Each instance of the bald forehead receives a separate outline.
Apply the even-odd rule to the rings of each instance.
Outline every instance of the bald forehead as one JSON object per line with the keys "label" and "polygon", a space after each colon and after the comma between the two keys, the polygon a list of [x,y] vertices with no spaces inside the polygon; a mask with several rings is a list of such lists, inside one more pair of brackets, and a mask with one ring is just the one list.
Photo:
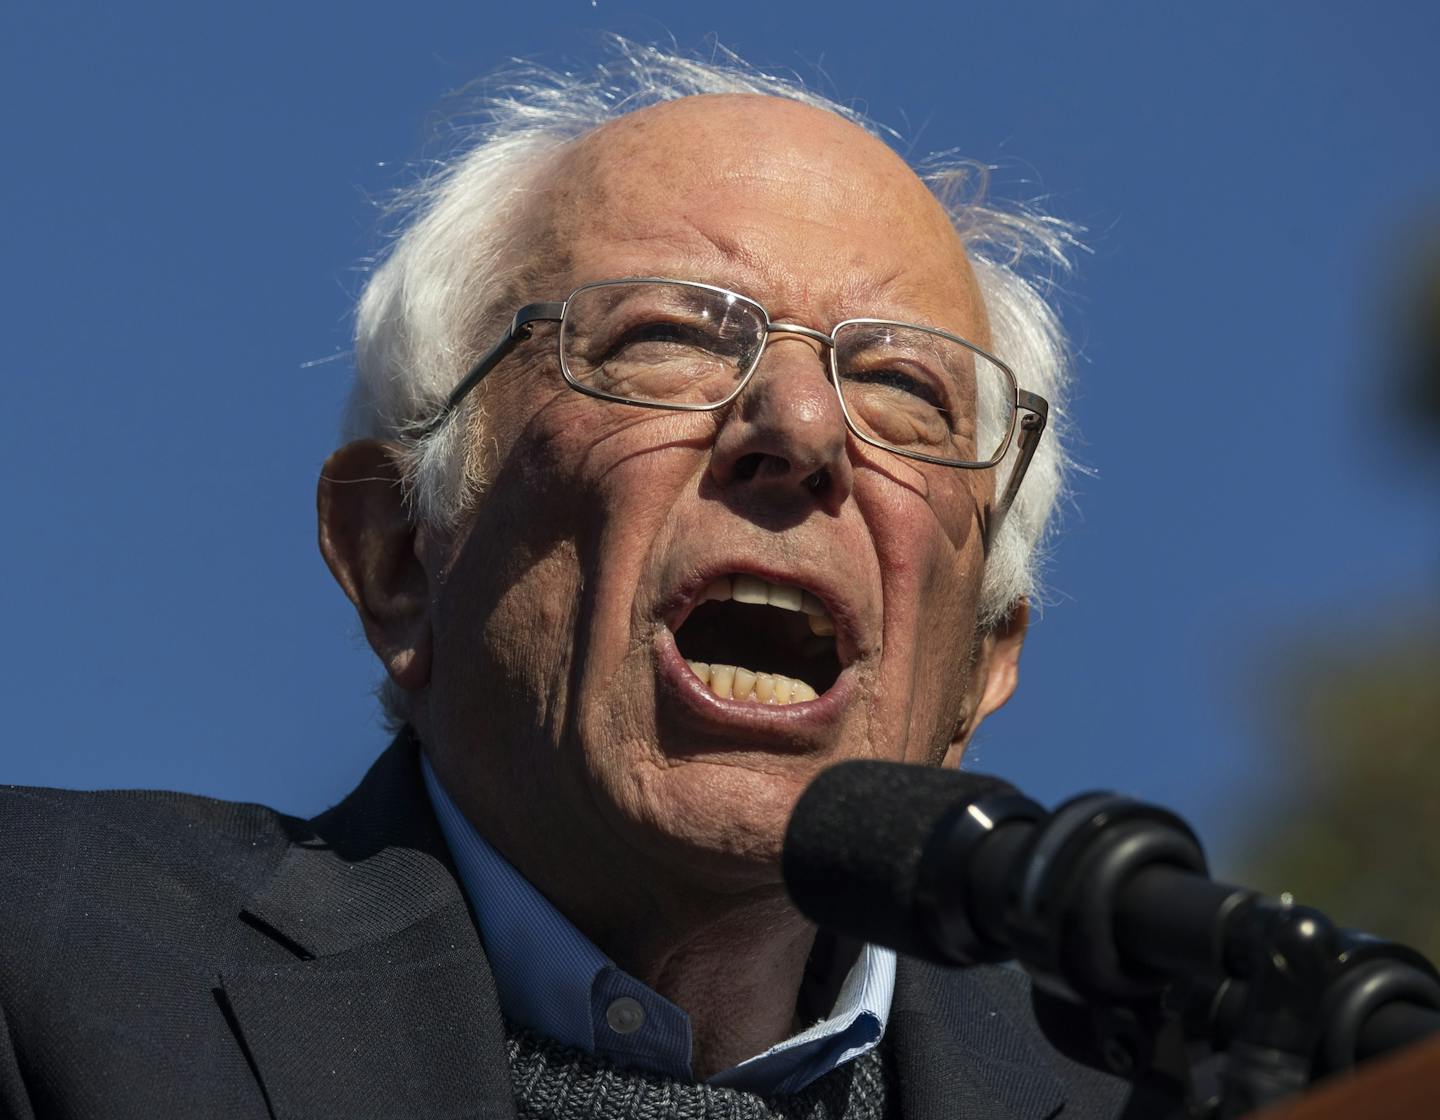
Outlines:
{"label": "bald forehead", "polygon": [[709,163],[744,164],[749,154],[784,146],[804,150],[808,158],[834,162],[864,173],[888,174],[923,188],[905,162],[874,136],[836,114],[792,100],[756,94],[721,94],[687,97],[650,106],[611,121],[593,130],[576,144],[577,151],[594,157],[593,170],[615,172],[636,161],[642,166],[669,165],[680,155],[706,154]]}
{"label": "bald forehead", "polygon": [[[970,319],[983,318],[963,246],[942,206],[909,166],[880,140],[833,113],[792,101],[759,94],[693,96],[647,107],[600,126],[568,146],[550,172],[533,217],[551,245],[570,263],[569,248],[601,234],[641,245],[648,239],[661,248],[690,243],[700,259],[710,250],[730,263],[769,256],[773,264],[793,256],[792,246],[832,242],[873,244],[875,230],[883,230],[890,255],[871,253],[865,269],[850,270],[878,285],[892,282],[934,286],[937,274],[947,275],[952,296],[967,304]],[[793,227],[783,259],[777,235],[780,223]],[[815,257],[808,267],[831,274],[836,261]],[[808,261],[794,260],[795,279],[800,279]],[[637,265],[632,275],[656,271]]]}
{"label": "bald forehead", "polygon": [[672,190],[713,177],[778,174],[786,161],[797,177],[823,177],[851,185],[855,194],[871,197],[886,208],[905,212],[906,220],[924,222],[931,232],[953,234],[949,220],[933,195],[895,152],[869,133],[833,113],[794,101],[757,94],[723,94],[688,97],[650,106],[602,125],[573,144],[567,163],[576,185],[600,191],[611,202],[652,191],[659,183],[669,183]]}

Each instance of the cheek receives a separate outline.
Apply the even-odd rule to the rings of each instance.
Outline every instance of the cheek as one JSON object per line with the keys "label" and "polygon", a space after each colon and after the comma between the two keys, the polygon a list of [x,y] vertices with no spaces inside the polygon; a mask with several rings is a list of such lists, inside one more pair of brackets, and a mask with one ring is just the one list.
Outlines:
{"label": "cheek", "polygon": [[926,474],[904,480],[889,470],[885,479],[871,478],[866,486],[857,478],[857,498],[863,502],[880,563],[885,616],[884,704],[902,706],[910,718],[887,717],[887,722],[909,727],[905,755],[931,760],[947,741],[958,715],[970,660],[984,559],[975,492],[970,481]]}
{"label": "cheek", "polygon": [[[488,479],[464,539],[447,566],[445,600],[437,614],[437,682],[448,695],[449,709],[482,726],[504,712],[515,727],[531,725],[555,735],[568,719],[576,695],[606,694],[631,645],[631,612],[638,580],[676,496],[675,473],[687,470],[681,442],[655,426],[666,415],[608,406],[570,392],[548,401],[513,431],[514,438],[499,447],[504,461]],[[494,431],[502,416],[487,408],[484,422]]]}
{"label": "cheek", "polygon": [[886,613],[899,615],[949,613],[950,606],[975,599],[983,572],[984,552],[979,511],[982,498],[964,472],[933,468],[939,474],[924,474],[904,463],[898,471],[887,465],[885,473],[857,472],[856,498],[862,503],[879,558],[887,596]]}
{"label": "cheek", "polygon": [[513,457],[524,461],[525,502],[539,517],[570,532],[583,581],[585,625],[593,641],[628,641],[637,589],[645,579],[648,565],[664,550],[667,528],[678,500],[691,487],[714,429],[710,419],[622,406],[569,393],[535,415]]}
{"label": "cheek", "polygon": [[713,434],[712,420],[600,401],[568,390],[532,415],[511,455],[553,492],[561,488],[573,504],[592,509],[592,502],[633,505],[637,511],[662,503],[663,495],[646,480],[664,476],[678,456],[662,453],[706,446],[708,436]]}

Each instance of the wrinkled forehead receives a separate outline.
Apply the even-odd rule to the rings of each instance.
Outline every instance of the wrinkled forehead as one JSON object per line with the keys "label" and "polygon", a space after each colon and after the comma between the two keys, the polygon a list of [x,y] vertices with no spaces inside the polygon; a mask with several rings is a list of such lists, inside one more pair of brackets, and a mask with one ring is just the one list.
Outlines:
{"label": "wrinkled forehead", "polygon": [[988,341],[984,312],[961,240],[937,199],[897,154],[867,132],[825,110],[762,95],[710,95],[682,99],[643,109],[603,125],[570,145],[550,171],[533,217],[568,280],[582,282],[625,274],[665,274],[737,285],[753,274],[756,297],[810,306],[818,313],[883,315],[909,306],[982,342]]}

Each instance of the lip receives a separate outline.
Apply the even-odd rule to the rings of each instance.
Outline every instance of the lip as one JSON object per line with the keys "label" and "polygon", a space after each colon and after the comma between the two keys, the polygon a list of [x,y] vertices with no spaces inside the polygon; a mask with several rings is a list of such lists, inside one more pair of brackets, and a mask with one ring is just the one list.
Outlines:
{"label": "lip", "polygon": [[[797,575],[759,566],[752,561],[741,560],[729,564],[717,563],[684,581],[661,610],[661,620],[668,631],[669,645],[675,646],[674,636],[698,604],[697,600],[705,588],[721,576],[751,575],[771,583],[797,587],[815,596],[824,606],[835,626],[836,655],[842,669],[841,678],[858,657],[855,614],[841,599],[836,589]],[[839,679],[824,695],[828,697],[840,684]],[[824,696],[806,703],[815,704],[823,700]]]}
{"label": "lip", "polygon": [[731,700],[718,697],[696,677],[679,651],[672,629],[661,627],[656,639],[657,660],[662,691],[672,697],[692,718],[716,731],[727,733],[747,732],[768,736],[797,736],[822,730],[836,723],[849,704],[856,688],[855,674],[849,667],[843,669],[832,686],[814,700],[786,705],[758,703],[750,700]]}

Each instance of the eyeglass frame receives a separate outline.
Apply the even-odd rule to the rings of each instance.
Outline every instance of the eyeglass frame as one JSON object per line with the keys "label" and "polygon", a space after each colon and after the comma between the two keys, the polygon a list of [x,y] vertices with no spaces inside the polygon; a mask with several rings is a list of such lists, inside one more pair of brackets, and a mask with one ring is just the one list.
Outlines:
{"label": "eyeglass frame", "polygon": [[[993,507],[987,534],[991,539],[1013,502],[1048,421],[1049,401],[1020,387],[1014,373],[1005,362],[966,339],[939,328],[879,318],[852,318],[833,325],[829,334],[799,324],[773,321],[760,302],[719,285],[662,277],[633,277],[586,283],[575,288],[563,301],[536,302],[520,307],[502,338],[472,366],[436,414],[413,431],[420,439],[433,433],[453,414],[475,386],[522,342],[531,338],[536,322],[557,322],[556,354],[564,381],[573,389],[590,397],[621,404],[672,411],[705,412],[719,410],[735,401],[752,380],[772,334],[796,334],[822,343],[829,352],[828,370],[847,430],[864,443],[899,456],[953,469],[991,469],[1004,459],[1013,441],[1018,447],[1016,461],[1000,499]],[[764,321],[758,348],[733,390],[720,401],[701,403],[648,401],[618,396],[580,383],[570,372],[564,353],[564,322],[568,307],[578,294],[594,289],[635,283],[651,283],[696,288],[738,299],[758,311]],[[865,434],[851,418],[840,385],[834,334],[851,325],[895,326],[922,331],[956,342],[998,366],[1011,386],[1014,407],[1004,440],[997,452],[986,462],[955,461],[897,448]]]}

